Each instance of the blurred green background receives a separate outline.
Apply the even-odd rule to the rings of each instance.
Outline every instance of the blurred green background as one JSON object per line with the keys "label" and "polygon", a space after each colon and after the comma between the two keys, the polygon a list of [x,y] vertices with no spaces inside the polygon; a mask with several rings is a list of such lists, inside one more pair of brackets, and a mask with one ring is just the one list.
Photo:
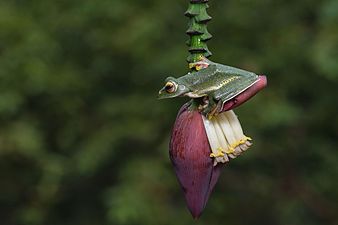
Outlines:
{"label": "blurred green background", "polygon": [[258,225],[338,224],[338,113],[338,0],[211,0],[208,12],[213,18],[208,27],[214,38],[207,43],[214,55],[211,60],[268,75],[268,87],[246,104],[236,110],[246,134],[254,138],[254,145],[249,152],[227,165],[200,220],[194,221],[188,211],[168,157],[168,142],[171,128],[179,108],[187,99],[157,101],[156,97],[165,77],[182,75],[187,72],[185,35],[188,19],[183,16],[189,0],[162,1],[156,0],[62,0],[58,1],[36,0],[1,0],[0,5],[0,219],[2,225],[167,225],[204,224]]}

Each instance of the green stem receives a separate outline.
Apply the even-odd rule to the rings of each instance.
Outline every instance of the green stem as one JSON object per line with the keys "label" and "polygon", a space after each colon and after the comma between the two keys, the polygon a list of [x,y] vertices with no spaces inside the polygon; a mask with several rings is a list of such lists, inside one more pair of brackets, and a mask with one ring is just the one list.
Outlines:
{"label": "green stem", "polygon": [[189,7],[185,14],[189,19],[188,29],[186,33],[191,37],[187,42],[189,54],[187,58],[188,63],[199,61],[201,56],[208,57],[212,55],[210,51],[208,50],[206,42],[211,39],[212,35],[208,32],[207,27],[207,22],[211,20],[211,17],[207,13],[208,3],[207,5],[208,0],[190,0]]}

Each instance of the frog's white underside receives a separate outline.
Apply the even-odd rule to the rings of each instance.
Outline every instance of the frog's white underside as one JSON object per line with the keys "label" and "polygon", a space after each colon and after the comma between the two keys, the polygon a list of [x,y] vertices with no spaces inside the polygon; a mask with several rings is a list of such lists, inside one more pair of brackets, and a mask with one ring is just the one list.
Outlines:
{"label": "frog's white underside", "polygon": [[207,96],[207,94],[201,94],[203,95],[192,92],[189,92],[185,94],[184,95],[191,98],[199,98],[205,96]]}
{"label": "frog's white underside", "polygon": [[210,120],[203,116],[202,116],[205,128],[209,142],[212,152],[209,157],[214,157],[214,165],[217,165],[217,163],[225,163],[229,161],[229,158],[235,158],[240,155],[250,147],[253,144],[249,141],[252,139],[244,135],[242,128],[238,119],[234,112],[230,110],[213,117]]}

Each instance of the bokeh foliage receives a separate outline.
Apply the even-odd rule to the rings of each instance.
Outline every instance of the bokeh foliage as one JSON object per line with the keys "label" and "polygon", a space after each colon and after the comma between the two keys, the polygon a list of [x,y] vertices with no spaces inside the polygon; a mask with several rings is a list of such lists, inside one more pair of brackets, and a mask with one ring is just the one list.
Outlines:
{"label": "bokeh foliage", "polygon": [[254,145],[250,151],[227,165],[200,221],[193,221],[185,207],[184,200],[168,158],[168,142],[170,130],[179,107],[186,99],[156,101],[157,91],[167,75],[178,76],[188,71],[185,60],[188,53],[185,45],[187,20],[183,15],[189,0],[164,1],[152,0],[104,0],[100,1],[82,0],[47,1],[43,0],[9,0],[0,2],[0,211],[1,225],[96,225],[111,224],[132,225],[209,224],[255,225],[338,224],[338,112],[338,2],[334,0],[299,0],[295,1],[275,0],[210,0],[209,14],[214,18],[207,27],[214,37],[208,44],[213,54],[212,60],[268,75],[269,87],[236,111],[247,134],[254,138]]}

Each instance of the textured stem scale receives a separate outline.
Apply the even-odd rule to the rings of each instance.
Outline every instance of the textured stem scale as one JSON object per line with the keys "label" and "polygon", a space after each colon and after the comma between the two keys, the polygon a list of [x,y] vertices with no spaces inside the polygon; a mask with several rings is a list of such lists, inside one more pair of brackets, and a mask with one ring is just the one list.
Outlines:
{"label": "textured stem scale", "polygon": [[196,62],[200,60],[201,56],[203,56],[207,58],[213,54],[208,50],[206,42],[211,39],[212,35],[208,32],[207,27],[207,22],[211,20],[211,17],[207,13],[208,3],[207,5],[208,0],[190,0],[189,8],[185,13],[186,16],[189,17],[189,21],[188,30],[185,32],[191,37],[187,42],[189,49],[188,50],[190,54],[187,58],[188,63]]}

